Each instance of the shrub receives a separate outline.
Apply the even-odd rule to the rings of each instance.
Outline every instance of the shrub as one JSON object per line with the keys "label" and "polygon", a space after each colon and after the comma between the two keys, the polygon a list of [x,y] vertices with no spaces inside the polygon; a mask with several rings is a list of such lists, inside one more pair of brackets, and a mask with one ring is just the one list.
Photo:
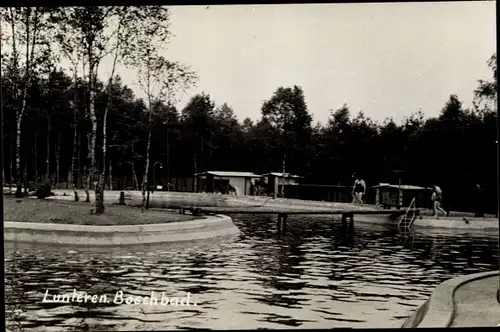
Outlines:
{"label": "shrub", "polygon": [[37,198],[41,199],[45,199],[47,197],[51,196],[51,193],[53,196],[53,193],[51,191],[51,185],[50,181],[46,180],[36,186],[38,187],[36,189],[36,194]]}

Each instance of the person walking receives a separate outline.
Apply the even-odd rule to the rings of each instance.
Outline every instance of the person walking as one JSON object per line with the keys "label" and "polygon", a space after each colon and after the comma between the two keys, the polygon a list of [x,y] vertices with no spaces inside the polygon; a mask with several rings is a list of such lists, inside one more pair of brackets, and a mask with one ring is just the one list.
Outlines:
{"label": "person walking", "polygon": [[434,217],[439,220],[438,211],[439,211],[443,212],[444,216],[448,215],[446,211],[441,207],[442,199],[442,191],[440,187],[434,184],[433,188],[433,192],[431,198],[432,203],[433,201],[433,209],[434,213],[433,217]]}
{"label": "person walking", "polygon": [[356,179],[353,186],[353,192],[352,190],[353,199],[352,204],[358,204],[363,205],[363,196],[365,195],[366,191],[366,183],[359,174],[357,176],[356,174]]}

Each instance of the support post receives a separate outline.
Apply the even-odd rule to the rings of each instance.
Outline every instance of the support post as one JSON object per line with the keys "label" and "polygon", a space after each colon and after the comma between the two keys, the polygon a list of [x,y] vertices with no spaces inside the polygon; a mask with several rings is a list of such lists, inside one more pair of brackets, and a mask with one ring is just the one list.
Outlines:
{"label": "support post", "polygon": [[349,222],[349,226],[351,227],[354,226],[354,215],[355,214],[352,213],[348,214],[349,220],[350,218]]}
{"label": "support post", "polygon": [[286,214],[284,214],[282,218],[282,232],[285,233],[286,231],[287,225],[287,221],[288,215]]}
{"label": "support post", "polygon": [[275,176],[271,175],[271,177],[274,181],[273,198],[276,199],[277,197],[279,187],[278,182],[278,178]]}
{"label": "support post", "polygon": [[398,209],[403,206],[403,193],[401,188],[402,182],[401,177],[399,177],[398,180]]}
{"label": "support post", "polygon": [[277,232],[280,233],[282,228],[282,217],[281,213],[278,213],[277,220]]}
{"label": "support post", "polygon": [[347,225],[347,215],[344,213],[343,212],[341,219],[342,223],[342,227],[346,227]]}

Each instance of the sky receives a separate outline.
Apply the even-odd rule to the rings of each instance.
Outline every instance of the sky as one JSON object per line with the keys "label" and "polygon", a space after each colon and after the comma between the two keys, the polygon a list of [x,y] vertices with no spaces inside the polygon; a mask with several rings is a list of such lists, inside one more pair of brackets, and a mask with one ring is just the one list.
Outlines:
{"label": "sky", "polygon": [[[326,123],[331,111],[347,103],[353,115],[360,111],[377,122],[391,117],[398,123],[420,109],[428,117],[437,116],[451,94],[456,94],[466,107],[470,106],[478,79],[490,79],[492,74],[486,62],[496,50],[496,32],[495,1],[417,3],[332,4],[248,5],[196,6],[171,6],[171,29],[174,36],[163,55],[169,59],[189,65],[197,72],[200,78],[197,86],[181,96],[177,108],[182,109],[191,97],[200,92],[208,93],[218,106],[225,102],[232,107],[240,122],[247,117],[256,120],[260,118],[262,103],[271,97],[278,87],[301,86],[304,90],[307,106],[315,122]],[[119,73],[127,84],[140,96],[140,91],[135,85],[135,71],[121,67]]]}

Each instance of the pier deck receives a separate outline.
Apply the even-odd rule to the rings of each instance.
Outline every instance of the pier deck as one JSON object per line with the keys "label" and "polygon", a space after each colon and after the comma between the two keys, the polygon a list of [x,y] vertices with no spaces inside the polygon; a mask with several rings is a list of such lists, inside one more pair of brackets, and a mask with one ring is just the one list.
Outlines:
{"label": "pier deck", "polygon": [[292,207],[288,208],[282,207],[279,208],[275,207],[251,206],[244,206],[240,207],[179,207],[179,213],[184,214],[188,211],[196,215],[211,214],[222,214],[226,215],[233,214],[275,214],[278,218],[277,228],[280,232],[286,230],[286,223],[288,215],[342,215],[342,224],[347,224],[348,218],[353,225],[354,221],[354,215],[386,215],[394,218],[406,214],[406,209],[389,210],[385,209],[367,208],[362,207],[349,209],[343,208],[296,208]]}
{"label": "pier deck", "polygon": [[406,211],[405,209],[395,210],[389,210],[369,208],[355,209],[313,208],[305,208],[301,209],[290,207],[292,208],[283,208],[254,206],[244,206],[242,207],[180,207],[180,214],[184,211],[192,211],[196,210],[203,214],[276,214],[299,215],[332,215],[353,214],[376,215],[389,215],[393,214],[398,215],[403,215]]}

